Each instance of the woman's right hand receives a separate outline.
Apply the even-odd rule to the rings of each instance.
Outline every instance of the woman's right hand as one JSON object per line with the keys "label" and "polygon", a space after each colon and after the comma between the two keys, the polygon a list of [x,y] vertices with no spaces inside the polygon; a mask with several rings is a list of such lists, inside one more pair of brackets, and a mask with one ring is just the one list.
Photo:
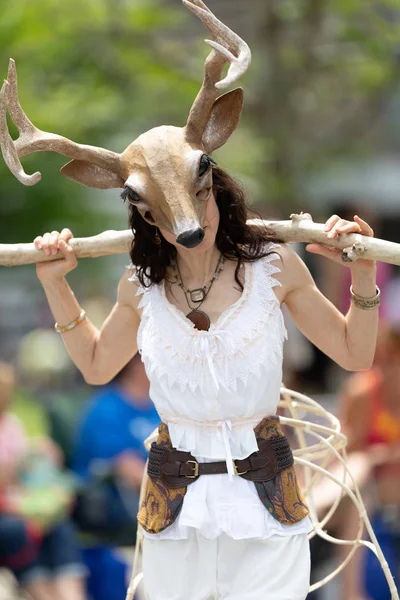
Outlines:
{"label": "woman's right hand", "polygon": [[54,231],[35,238],[34,243],[36,249],[43,252],[46,256],[55,255],[60,251],[64,258],[45,262],[37,263],[36,268],[37,276],[41,282],[63,279],[66,274],[74,269],[77,265],[77,259],[74,251],[68,242],[73,238],[73,234],[69,229],[65,228],[60,232]]}

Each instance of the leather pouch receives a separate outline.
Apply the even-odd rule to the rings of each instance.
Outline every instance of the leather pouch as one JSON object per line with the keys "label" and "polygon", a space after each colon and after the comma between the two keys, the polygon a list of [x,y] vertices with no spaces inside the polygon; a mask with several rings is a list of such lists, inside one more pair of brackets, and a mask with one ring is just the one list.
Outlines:
{"label": "leather pouch", "polygon": [[[268,481],[262,482],[254,482],[259,497],[261,501],[272,516],[281,523],[285,525],[291,525],[300,521],[308,515],[309,511],[306,505],[296,477],[295,469],[294,465],[276,474],[274,478]],[[274,416],[263,419],[255,428],[255,432],[257,440],[269,440],[284,436],[279,420],[279,416]]]}
{"label": "leather pouch", "polygon": [[[265,507],[274,518],[283,524],[288,525],[295,524],[307,516],[309,512],[297,481],[295,470],[293,464],[266,481],[253,481],[259,497]],[[149,477],[144,499],[140,507],[137,520],[148,533],[159,533],[172,524],[176,519],[182,506],[187,487],[167,487],[160,478]],[[264,418],[254,429],[260,449],[263,447],[263,441],[285,437],[280,424],[278,415]],[[171,450],[172,446],[167,425],[163,423],[159,427],[158,446]],[[250,479],[248,475],[243,478]]]}
{"label": "leather pouch", "polygon": [[[184,497],[186,493],[186,487],[178,488],[171,488],[166,486],[161,479],[157,479],[149,477],[147,483],[145,495],[138,512],[138,521],[147,533],[159,533],[165,529],[173,523],[177,517],[182,506]],[[158,428],[159,432],[157,444],[171,450],[172,446],[167,424],[161,423]]]}

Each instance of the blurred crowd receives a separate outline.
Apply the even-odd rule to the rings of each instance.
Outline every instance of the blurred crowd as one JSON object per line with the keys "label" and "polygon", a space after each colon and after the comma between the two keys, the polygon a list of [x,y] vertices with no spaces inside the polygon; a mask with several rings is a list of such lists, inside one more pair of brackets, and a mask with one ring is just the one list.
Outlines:
{"label": "blurred crowd", "polygon": [[[136,537],[136,517],[141,483],[146,461],[144,441],[157,427],[160,420],[149,398],[149,384],[139,355],[135,356],[109,384],[92,389],[67,368],[54,371],[54,365],[64,365],[57,334],[49,329],[29,333],[22,339],[14,361],[0,361],[0,567],[13,573],[16,586],[36,600],[110,600],[124,600],[130,572],[132,553],[123,550],[134,548]],[[349,374],[337,367],[296,331],[288,314],[284,314],[289,334],[284,361],[284,382],[287,387],[309,394],[338,416],[348,440],[348,458],[351,471],[361,490],[378,539],[394,576],[400,575],[400,312],[399,305],[400,277],[394,267],[378,263],[378,282],[382,295],[379,338],[374,365],[369,371]],[[339,580],[335,598],[339,600],[389,600],[390,594],[379,563],[371,552],[359,549]],[[344,314],[349,306],[349,272],[339,265],[316,257],[304,257],[320,288]],[[355,539],[359,520],[354,505],[345,496],[327,526],[328,534],[341,539]],[[331,567],[343,560],[349,552],[349,546],[335,546],[315,537],[312,543],[313,580],[319,579],[327,564]],[[315,500],[320,517],[325,514],[338,494],[337,487],[323,480],[315,489]],[[310,594],[309,600],[326,600],[326,593],[323,589]],[[363,215],[379,233],[378,223],[364,211]],[[337,212],[345,218],[353,218],[344,208],[338,207]],[[327,466],[334,474],[341,466],[333,463]]]}
{"label": "blurred crowd", "polygon": [[13,399],[17,385],[14,367],[7,363],[0,363],[0,566],[11,570],[19,586],[35,600],[83,600],[87,598],[94,600],[125,600],[130,565],[124,554],[116,549],[134,547],[136,538],[136,518],[140,488],[146,460],[146,453],[143,442],[157,427],[159,419],[149,397],[149,384],[140,357],[136,355],[109,384],[96,390],[84,401],[74,404],[75,410],[65,410],[66,396],[45,407],[48,426],[44,436],[29,438],[22,419],[13,413]]}

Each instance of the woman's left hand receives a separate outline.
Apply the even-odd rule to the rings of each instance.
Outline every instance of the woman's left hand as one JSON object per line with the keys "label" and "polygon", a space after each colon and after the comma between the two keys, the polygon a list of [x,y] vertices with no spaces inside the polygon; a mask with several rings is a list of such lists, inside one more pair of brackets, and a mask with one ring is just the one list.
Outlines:
{"label": "woman's left hand", "polygon": [[[329,239],[333,239],[337,237],[341,234],[357,233],[369,237],[373,237],[374,233],[369,224],[356,215],[354,217],[354,221],[350,221],[343,219],[336,215],[332,215],[325,224],[324,229]],[[321,255],[336,262],[352,268],[361,268],[363,269],[375,267],[375,261],[363,259],[359,259],[353,262],[344,262],[342,259],[342,250],[333,247],[320,244],[311,243],[305,247],[308,252]]]}

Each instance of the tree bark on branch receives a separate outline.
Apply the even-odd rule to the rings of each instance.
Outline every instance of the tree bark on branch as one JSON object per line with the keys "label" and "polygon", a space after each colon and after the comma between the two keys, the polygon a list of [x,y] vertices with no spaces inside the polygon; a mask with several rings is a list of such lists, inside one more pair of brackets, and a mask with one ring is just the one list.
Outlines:
{"label": "tree bark on branch", "polygon": [[[333,240],[328,238],[323,224],[314,223],[310,215],[301,213],[300,215],[291,215],[291,220],[283,221],[272,221],[250,220],[251,226],[258,226],[267,227],[271,237],[286,242],[320,243],[343,250],[343,261],[350,262],[361,258],[385,262],[400,266],[400,245],[389,241],[363,236],[359,234],[343,234]],[[123,231],[106,231],[98,235],[86,238],[73,238],[70,242],[78,258],[91,258],[108,255],[128,253],[134,238],[132,231],[127,230]],[[63,258],[60,253],[55,256],[46,256],[35,248],[33,243],[20,243],[18,244],[0,244],[0,266],[17,266],[49,261]]]}

